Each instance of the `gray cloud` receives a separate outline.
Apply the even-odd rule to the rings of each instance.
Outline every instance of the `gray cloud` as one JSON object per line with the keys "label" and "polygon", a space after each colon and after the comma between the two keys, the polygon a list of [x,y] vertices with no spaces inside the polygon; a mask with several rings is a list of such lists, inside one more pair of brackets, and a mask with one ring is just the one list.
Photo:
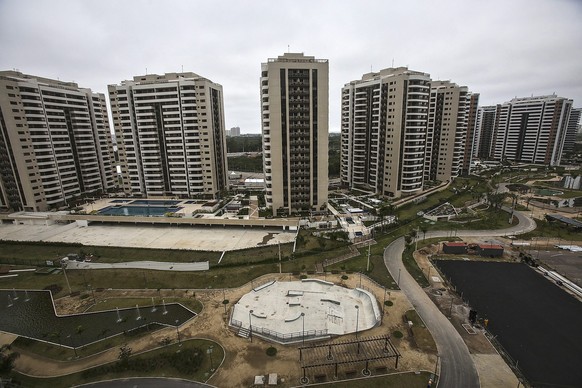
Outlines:
{"label": "gray cloud", "polygon": [[576,106],[582,106],[582,22],[582,3],[573,0],[415,1],[289,1],[128,1],[102,0],[98,2],[78,1],[0,0],[0,69],[17,68],[26,73],[78,82],[82,86],[105,93],[107,84],[116,83],[142,73],[161,73],[184,70],[195,72],[224,86],[226,126],[240,126],[242,131],[258,133],[260,129],[259,96],[260,63],[289,50],[330,60],[330,130],[339,131],[339,104],[341,87],[349,81],[360,78],[363,73],[388,67],[408,65],[411,69],[430,73],[433,79],[449,79],[480,93],[482,104],[501,103],[514,97],[554,93],[574,99]]}

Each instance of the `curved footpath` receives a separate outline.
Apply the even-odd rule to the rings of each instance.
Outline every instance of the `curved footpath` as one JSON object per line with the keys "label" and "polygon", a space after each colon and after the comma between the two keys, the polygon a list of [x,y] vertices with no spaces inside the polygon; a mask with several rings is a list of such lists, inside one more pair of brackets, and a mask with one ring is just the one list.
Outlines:
{"label": "curved footpath", "polygon": [[[479,377],[467,347],[462,338],[449,320],[445,317],[403,266],[402,257],[405,246],[405,240],[402,236],[384,249],[384,263],[394,279],[399,279],[399,287],[408,298],[429,329],[436,343],[441,365],[441,371],[438,385],[442,387],[480,387]],[[471,236],[488,237],[527,233],[535,229],[536,225],[534,220],[515,210],[514,215],[518,218],[519,224],[506,229],[494,230],[480,230],[476,231],[462,230],[457,232],[455,236]],[[450,235],[450,231],[435,231],[426,233],[425,238],[446,237]],[[511,212],[511,208],[503,207],[504,211]]]}

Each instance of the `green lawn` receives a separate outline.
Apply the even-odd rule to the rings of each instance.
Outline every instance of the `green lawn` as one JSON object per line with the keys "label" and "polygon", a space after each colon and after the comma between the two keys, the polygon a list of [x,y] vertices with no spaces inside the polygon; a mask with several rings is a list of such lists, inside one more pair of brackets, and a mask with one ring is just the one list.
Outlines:
{"label": "green lawn", "polygon": [[55,378],[33,378],[12,371],[11,377],[23,386],[30,387],[49,387],[53,388],[68,387],[95,381],[132,377],[172,377],[204,382],[208,379],[211,373],[211,361],[206,349],[213,345],[212,362],[213,369],[222,361],[224,354],[222,347],[213,341],[198,339],[182,341],[182,346],[175,344],[141,354],[131,356],[127,365],[123,366],[120,362],[115,362],[77,373]]}
{"label": "green lawn", "polygon": [[406,318],[413,323],[412,332],[413,330],[413,340],[420,350],[427,353],[436,354],[437,350],[436,344],[433,339],[432,336],[422,320],[414,309],[405,312]]}

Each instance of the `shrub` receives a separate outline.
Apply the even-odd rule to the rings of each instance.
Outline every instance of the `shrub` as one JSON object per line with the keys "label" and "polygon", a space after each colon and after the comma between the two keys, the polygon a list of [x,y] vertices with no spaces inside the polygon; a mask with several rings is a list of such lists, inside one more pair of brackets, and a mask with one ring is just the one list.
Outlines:
{"label": "shrub", "polygon": [[271,357],[275,356],[277,353],[277,349],[274,347],[270,347],[266,350],[266,354]]}
{"label": "shrub", "polygon": [[384,302],[385,306],[393,306],[393,302],[391,301],[386,301]]}
{"label": "shrub", "polygon": [[342,281],[343,280],[347,280],[348,278],[348,276],[344,274],[344,275],[341,276]]}
{"label": "shrub", "polygon": [[394,331],[393,334],[394,337],[399,339],[403,337],[403,333],[399,331]]}

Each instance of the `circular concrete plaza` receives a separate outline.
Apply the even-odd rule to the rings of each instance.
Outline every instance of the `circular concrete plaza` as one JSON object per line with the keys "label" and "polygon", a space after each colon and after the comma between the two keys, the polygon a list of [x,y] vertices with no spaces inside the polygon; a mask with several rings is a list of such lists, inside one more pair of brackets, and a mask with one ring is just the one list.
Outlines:
{"label": "circular concrete plaza", "polygon": [[250,293],[245,294],[234,306],[230,323],[242,336],[255,335],[281,343],[288,343],[325,338],[363,331],[374,327],[380,323],[381,313],[377,300],[370,292],[359,288],[351,289],[318,279],[305,279],[301,281],[287,282],[271,281],[253,289]]}

